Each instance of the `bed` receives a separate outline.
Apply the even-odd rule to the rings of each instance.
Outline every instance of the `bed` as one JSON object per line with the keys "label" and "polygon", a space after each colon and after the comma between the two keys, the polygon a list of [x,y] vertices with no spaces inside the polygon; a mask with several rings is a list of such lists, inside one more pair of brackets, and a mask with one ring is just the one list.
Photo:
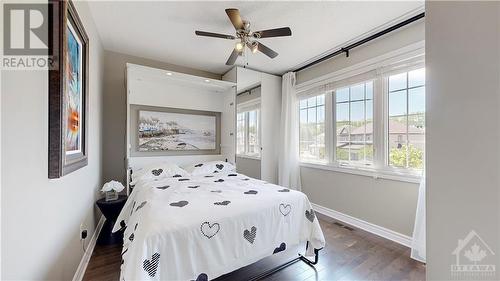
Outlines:
{"label": "bed", "polygon": [[[300,243],[307,243],[306,256],[314,256],[325,244],[324,236],[315,214],[306,195],[302,193],[239,174],[230,169],[221,168],[224,164],[210,163],[216,167],[209,172],[190,173],[179,171],[174,171],[165,176],[167,168],[148,169],[144,173],[148,175],[134,181],[134,188],[117,221],[114,231],[124,228],[124,243],[122,253],[121,280],[211,280],[266,257],[283,251]],[[193,166],[200,168],[204,165],[200,163]]]}

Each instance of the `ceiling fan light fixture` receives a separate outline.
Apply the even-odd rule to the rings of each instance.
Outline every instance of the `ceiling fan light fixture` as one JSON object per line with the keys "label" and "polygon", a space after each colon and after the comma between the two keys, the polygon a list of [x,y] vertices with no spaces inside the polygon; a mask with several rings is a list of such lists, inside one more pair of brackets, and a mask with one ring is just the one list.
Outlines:
{"label": "ceiling fan light fixture", "polygon": [[235,49],[240,52],[242,51],[244,47],[244,43],[240,41],[238,41],[235,46]]}
{"label": "ceiling fan light fixture", "polygon": [[277,28],[264,30],[255,31],[251,30],[251,26],[250,22],[242,19],[239,10],[235,8],[227,8],[225,11],[235,30],[235,36],[231,35],[195,30],[195,35],[200,36],[218,38],[230,40],[237,40],[235,46],[226,62],[226,65],[234,65],[234,64],[239,56],[246,56],[246,48],[248,47],[252,53],[260,52],[272,59],[279,55],[278,53],[261,43],[253,40],[263,38],[267,38],[288,36],[292,35],[291,29],[288,27]]}
{"label": "ceiling fan light fixture", "polygon": [[252,53],[256,53],[258,50],[258,43],[256,42],[254,42],[252,43],[250,48]]}

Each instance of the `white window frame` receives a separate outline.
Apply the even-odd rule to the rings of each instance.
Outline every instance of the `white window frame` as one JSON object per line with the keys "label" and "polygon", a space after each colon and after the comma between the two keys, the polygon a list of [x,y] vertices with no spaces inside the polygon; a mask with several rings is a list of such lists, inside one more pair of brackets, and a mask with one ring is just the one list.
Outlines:
{"label": "white window frame", "polygon": [[[389,118],[388,107],[389,100],[388,81],[389,76],[399,73],[406,72],[425,67],[423,48],[410,54],[404,54],[409,57],[396,63],[391,60],[386,63],[381,63],[375,67],[371,65],[361,69],[357,69],[357,73],[350,75],[344,71],[340,71],[339,76],[341,79],[330,78],[330,82],[334,79],[333,86],[327,87],[325,81],[304,85],[302,90],[298,88],[298,94],[300,99],[304,96],[309,97],[325,93],[325,140],[327,163],[321,162],[307,162],[301,159],[300,166],[367,176],[375,178],[382,178],[415,183],[419,183],[421,177],[422,171],[418,170],[394,167],[388,165],[389,161],[388,144],[389,140],[388,133],[388,122]],[[365,165],[354,164],[346,165],[342,162],[336,161],[336,117],[335,90],[348,86],[359,84],[371,80],[373,83],[373,165],[369,166]],[[371,71],[373,75],[359,75]],[[313,89],[314,85],[318,89]]]}
{"label": "white window frame", "polygon": [[[245,136],[244,147],[244,153],[237,153],[236,156],[242,158],[248,158],[257,160],[261,159],[261,152],[262,148],[261,143],[261,120],[260,103],[260,99],[256,99],[249,102],[243,103],[238,104],[238,110],[237,114],[244,113],[245,130],[244,132]],[[257,124],[258,136],[257,141],[258,153],[248,153],[250,147],[249,142],[249,111],[257,111]]]}
{"label": "white window frame", "polygon": [[298,125],[299,135],[298,133],[299,141],[298,139],[299,147],[299,161],[307,163],[327,164],[330,158],[329,155],[329,148],[328,150],[329,143],[327,143],[328,138],[326,137],[330,132],[331,128],[329,128],[330,124],[327,120],[327,111],[331,105],[327,105],[332,102],[327,97],[329,93],[325,93],[324,101],[324,105],[317,105],[313,107],[317,109],[320,106],[324,106],[324,111],[325,115],[324,119],[325,125],[325,141],[324,139],[325,147],[325,155],[324,159],[301,159],[300,156],[300,112],[301,108],[300,107],[300,103],[302,100],[306,100],[310,98],[316,97],[324,93],[316,93],[318,94],[304,96],[300,97],[298,101],[297,111],[299,124]]}
{"label": "white window frame", "polygon": [[[406,175],[420,178],[423,171],[415,169],[409,168],[402,168],[389,165],[389,125],[388,127],[389,119],[389,76],[400,74],[423,68],[426,66],[418,64],[398,71],[395,71],[388,73],[383,77],[383,94],[384,122],[384,130],[383,132],[384,136],[383,148],[380,148],[384,154],[382,158],[383,160],[383,165],[385,170],[392,173],[402,174],[406,174]],[[425,150],[423,156],[424,157],[423,161],[425,162]],[[425,80],[424,87],[426,87],[427,80],[426,82]],[[407,107],[409,102],[407,98]],[[408,92],[407,97],[408,99]],[[408,115],[408,108],[407,113]]]}
{"label": "white window frame", "polygon": [[[365,168],[369,169],[375,166],[375,128],[376,127],[375,120],[375,83],[376,79],[370,79],[363,81],[343,86],[338,88],[334,90],[329,93],[331,102],[331,112],[330,117],[331,121],[330,124],[333,135],[331,136],[332,140],[330,147],[330,163],[334,163],[337,167],[354,168]],[[372,122],[374,127],[373,130],[374,132],[372,137],[373,139],[372,144],[374,151],[372,165],[366,165],[364,164],[341,161],[337,160],[337,144],[336,109],[337,102],[336,101],[336,90],[339,89],[353,86],[366,83],[372,81],[373,83],[372,103],[373,107],[372,112]],[[351,99],[347,102],[351,103]],[[327,114],[326,110],[324,114]],[[365,116],[366,118],[366,111]]]}

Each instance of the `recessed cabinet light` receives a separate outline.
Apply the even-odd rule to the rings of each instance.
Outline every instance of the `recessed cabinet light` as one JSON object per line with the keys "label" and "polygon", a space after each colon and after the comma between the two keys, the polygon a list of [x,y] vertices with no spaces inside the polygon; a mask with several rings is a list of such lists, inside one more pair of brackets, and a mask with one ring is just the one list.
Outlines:
{"label": "recessed cabinet light", "polygon": [[166,75],[171,76],[173,74],[171,72],[167,72]]}
{"label": "recessed cabinet light", "polygon": [[207,83],[209,83],[211,81],[208,79],[203,80]]}

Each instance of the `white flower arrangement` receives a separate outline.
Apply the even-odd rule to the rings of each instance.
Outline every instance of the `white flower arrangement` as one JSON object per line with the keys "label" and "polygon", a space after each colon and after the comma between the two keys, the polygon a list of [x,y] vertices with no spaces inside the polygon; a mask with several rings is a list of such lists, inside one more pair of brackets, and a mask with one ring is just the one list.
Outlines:
{"label": "white flower arrangement", "polygon": [[118,199],[118,193],[122,191],[125,188],[121,182],[115,181],[113,180],[104,184],[101,190],[101,192],[105,193],[105,195],[106,201],[109,201]]}

